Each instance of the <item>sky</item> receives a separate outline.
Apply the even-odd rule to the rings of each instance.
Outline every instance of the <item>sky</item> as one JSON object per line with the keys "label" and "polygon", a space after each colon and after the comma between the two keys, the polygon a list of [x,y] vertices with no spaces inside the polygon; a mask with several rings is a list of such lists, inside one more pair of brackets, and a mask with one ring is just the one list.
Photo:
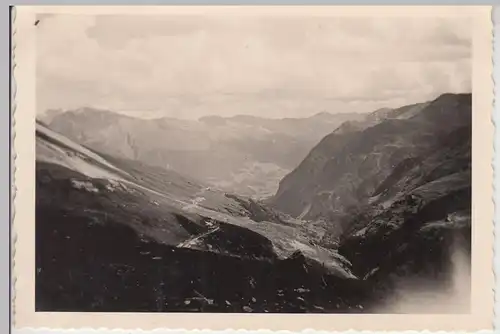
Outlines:
{"label": "sky", "polygon": [[466,18],[391,18],[251,16],[235,17],[151,15],[81,15],[55,14],[41,16],[37,28],[37,113],[44,113],[48,109],[72,109],[91,107],[110,110],[138,117],[171,117],[193,119],[208,115],[230,116],[244,114],[273,118],[294,117],[307,117],[320,112],[370,112],[383,107],[395,107],[430,100],[445,92],[471,92],[471,24]]}

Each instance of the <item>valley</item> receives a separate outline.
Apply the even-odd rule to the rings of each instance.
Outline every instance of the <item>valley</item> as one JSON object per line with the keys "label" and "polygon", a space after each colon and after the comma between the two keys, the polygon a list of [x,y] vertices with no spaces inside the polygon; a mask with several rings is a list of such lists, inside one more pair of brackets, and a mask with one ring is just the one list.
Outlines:
{"label": "valley", "polygon": [[169,118],[148,119],[134,118],[109,111],[89,108],[83,108],[58,113],[49,111],[44,120],[50,128],[73,140],[99,152],[126,159],[140,161],[149,165],[182,172],[192,178],[219,189],[255,198],[271,197],[276,192],[280,180],[294,168],[320,139],[346,120],[355,120],[364,117],[359,114],[339,114],[319,113],[307,118],[269,119],[243,115],[225,118],[217,116],[208,116],[195,120],[185,120]]}
{"label": "valley", "polygon": [[230,118],[210,117],[194,121],[164,119],[142,120],[98,110],[68,111],[36,123],[36,310],[43,311],[148,312],[380,313],[395,296],[414,291],[408,282],[419,282],[442,298],[442,293],[456,294],[456,253],[461,253],[460,263],[470,261],[471,225],[471,94],[444,94],[433,100],[395,109],[382,109],[370,114],[319,114],[310,118],[273,120],[240,116]]}

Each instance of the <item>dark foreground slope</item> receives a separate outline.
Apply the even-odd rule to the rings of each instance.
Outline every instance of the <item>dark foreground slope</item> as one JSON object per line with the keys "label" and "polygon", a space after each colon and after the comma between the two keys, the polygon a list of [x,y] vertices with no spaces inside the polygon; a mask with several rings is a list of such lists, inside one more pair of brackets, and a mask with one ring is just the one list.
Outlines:
{"label": "dark foreground slope", "polygon": [[255,256],[239,256],[181,248],[141,239],[135,231],[119,221],[109,219],[101,224],[91,225],[87,219],[40,209],[37,214],[37,242],[36,307],[38,311],[76,311],[139,312],[184,311],[227,312],[344,312],[355,311],[361,300],[361,288],[356,280],[348,280],[325,274],[323,269],[312,266],[300,255],[281,260],[274,257],[265,246],[249,238],[239,235],[240,241],[235,247],[247,247],[245,254],[252,252]]}
{"label": "dark foreground slope", "polygon": [[144,166],[134,162],[104,157],[49,130],[41,124],[37,124],[36,205],[36,310],[41,311],[196,311],[219,312],[358,312],[363,302],[365,287],[350,272],[349,263],[335,252],[313,244],[316,237],[298,222],[275,213],[256,202],[215,192],[174,173]]}

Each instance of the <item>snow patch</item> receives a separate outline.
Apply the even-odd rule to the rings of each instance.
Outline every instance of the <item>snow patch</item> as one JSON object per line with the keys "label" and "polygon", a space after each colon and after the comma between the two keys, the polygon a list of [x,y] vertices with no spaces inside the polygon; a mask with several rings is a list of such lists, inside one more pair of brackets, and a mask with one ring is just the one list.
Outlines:
{"label": "snow patch", "polygon": [[88,192],[98,193],[100,191],[89,181],[81,181],[72,179],[71,182],[73,187],[77,189],[84,190]]}

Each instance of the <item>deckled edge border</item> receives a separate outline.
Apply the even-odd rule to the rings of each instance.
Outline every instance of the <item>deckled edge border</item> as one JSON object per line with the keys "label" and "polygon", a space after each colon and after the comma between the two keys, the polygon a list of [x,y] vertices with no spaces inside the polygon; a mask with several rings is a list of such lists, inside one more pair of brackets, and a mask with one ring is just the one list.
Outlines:
{"label": "deckled edge border", "polygon": [[9,240],[11,244],[10,251],[10,259],[9,263],[10,267],[10,281],[9,294],[11,299],[10,304],[11,313],[10,322],[10,326],[14,326],[15,312],[15,295],[16,291],[15,287],[16,283],[15,258],[15,249],[17,238],[15,227],[15,199],[17,190],[16,185],[16,157],[17,157],[14,144],[16,135],[15,128],[16,123],[15,119],[16,113],[15,113],[17,105],[16,100],[17,86],[15,78],[15,73],[16,63],[15,59],[16,37],[16,27],[15,23],[16,13],[16,6],[10,7],[11,42],[10,55],[11,59],[10,68],[11,73],[10,88],[10,101],[11,105],[9,118],[11,127],[10,132],[10,155],[11,175],[9,176],[10,188],[11,193],[9,206],[11,223],[10,221],[10,238]]}
{"label": "deckled edge border", "polygon": [[497,156],[497,148],[500,144],[500,137],[497,133],[497,128],[496,126],[499,121],[500,114],[497,109],[497,96],[496,81],[500,82],[500,78],[496,77],[500,75],[500,70],[496,72],[495,61],[496,56],[500,49],[497,45],[500,41],[498,38],[497,29],[500,30],[500,22],[496,22],[496,17],[500,18],[500,6],[492,6],[491,14],[492,26],[492,80],[493,90],[492,113],[492,119],[494,135],[492,164],[493,174],[493,196],[492,200],[494,205],[494,225],[493,230],[494,238],[492,248],[493,246],[493,269],[494,281],[495,283],[493,289],[494,300],[493,325],[494,330],[500,326],[500,321],[499,317],[500,309],[500,273],[498,272],[500,267],[500,256],[497,252],[496,246],[500,244],[500,210],[496,207],[497,201],[500,205],[500,201],[496,200],[497,190],[500,190],[500,188],[495,185],[500,182],[500,174],[496,167],[497,161],[500,161],[500,157]]}
{"label": "deckled edge border", "polygon": [[[10,289],[11,305],[11,329],[24,334],[34,333],[61,334],[68,333],[91,334],[103,334],[111,332],[118,333],[139,333],[146,334],[167,333],[171,334],[192,333],[204,333],[208,334],[223,333],[235,333],[242,334],[259,333],[288,334],[299,333],[308,334],[312,333],[321,334],[343,333],[348,334],[400,333],[415,334],[448,334],[448,331],[370,331],[366,330],[362,331],[351,330],[343,331],[330,331],[307,329],[295,332],[284,330],[273,331],[266,329],[251,330],[230,328],[223,330],[195,329],[193,330],[160,328],[152,330],[132,329],[89,328],[91,327],[64,329],[47,327],[14,329],[15,309],[15,287],[16,283],[15,268],[15,249],[17,238],[14,221],[15,221],[16,175],[16,153],[14,144],[16,137],[15,127],[16,123],[16,100],[17,86],[15,78],[16,61],[15,54],[16,45],[15,41],[16,29],[16,5],[10,8],[11,14],[11,47],[10,54],[11,58],[10,103],[10,162],[11,168],[10,183],[11,193],[9,206],[10,212],[10,240],[11,244],[10,251],[11,260],[10,264],[11,284]],[[495,197],[497,191],[496,182],[500,182],[500,175],[495,168],[497,159],[500,165],[500,157],[496,156],[497,148],[500,144],[500,136],[497,136],[496,124],[500,122],[500,112],[496,110],[497,103],[496,92],[496,81],[500,81],[500,71],[495,72],[495,57],[500,47],[495,44],[500,43],[497,39],[496,29],[500,30],[500,23],[496,25],[496,16],[500,17],[500,6],[492,6],[491,12],[492,28],[492,70],[493,95],[491,120],[494,127],[493,158],[492,160],[493,182],[494,224],[492,231],[494,235],[493,252],[493,273],[495,278],[494,295],[493,330],[486,330],[476,331],[477,334],[486,334],[495,333],[500,324],[498,317],[500,313],[500,271],[500,256],[496,251],[496,245],[500,245],[500,211],[496,206],[497,201]],[[455,334],[464,334],[469,332],[463,331],[454,331]]]}

